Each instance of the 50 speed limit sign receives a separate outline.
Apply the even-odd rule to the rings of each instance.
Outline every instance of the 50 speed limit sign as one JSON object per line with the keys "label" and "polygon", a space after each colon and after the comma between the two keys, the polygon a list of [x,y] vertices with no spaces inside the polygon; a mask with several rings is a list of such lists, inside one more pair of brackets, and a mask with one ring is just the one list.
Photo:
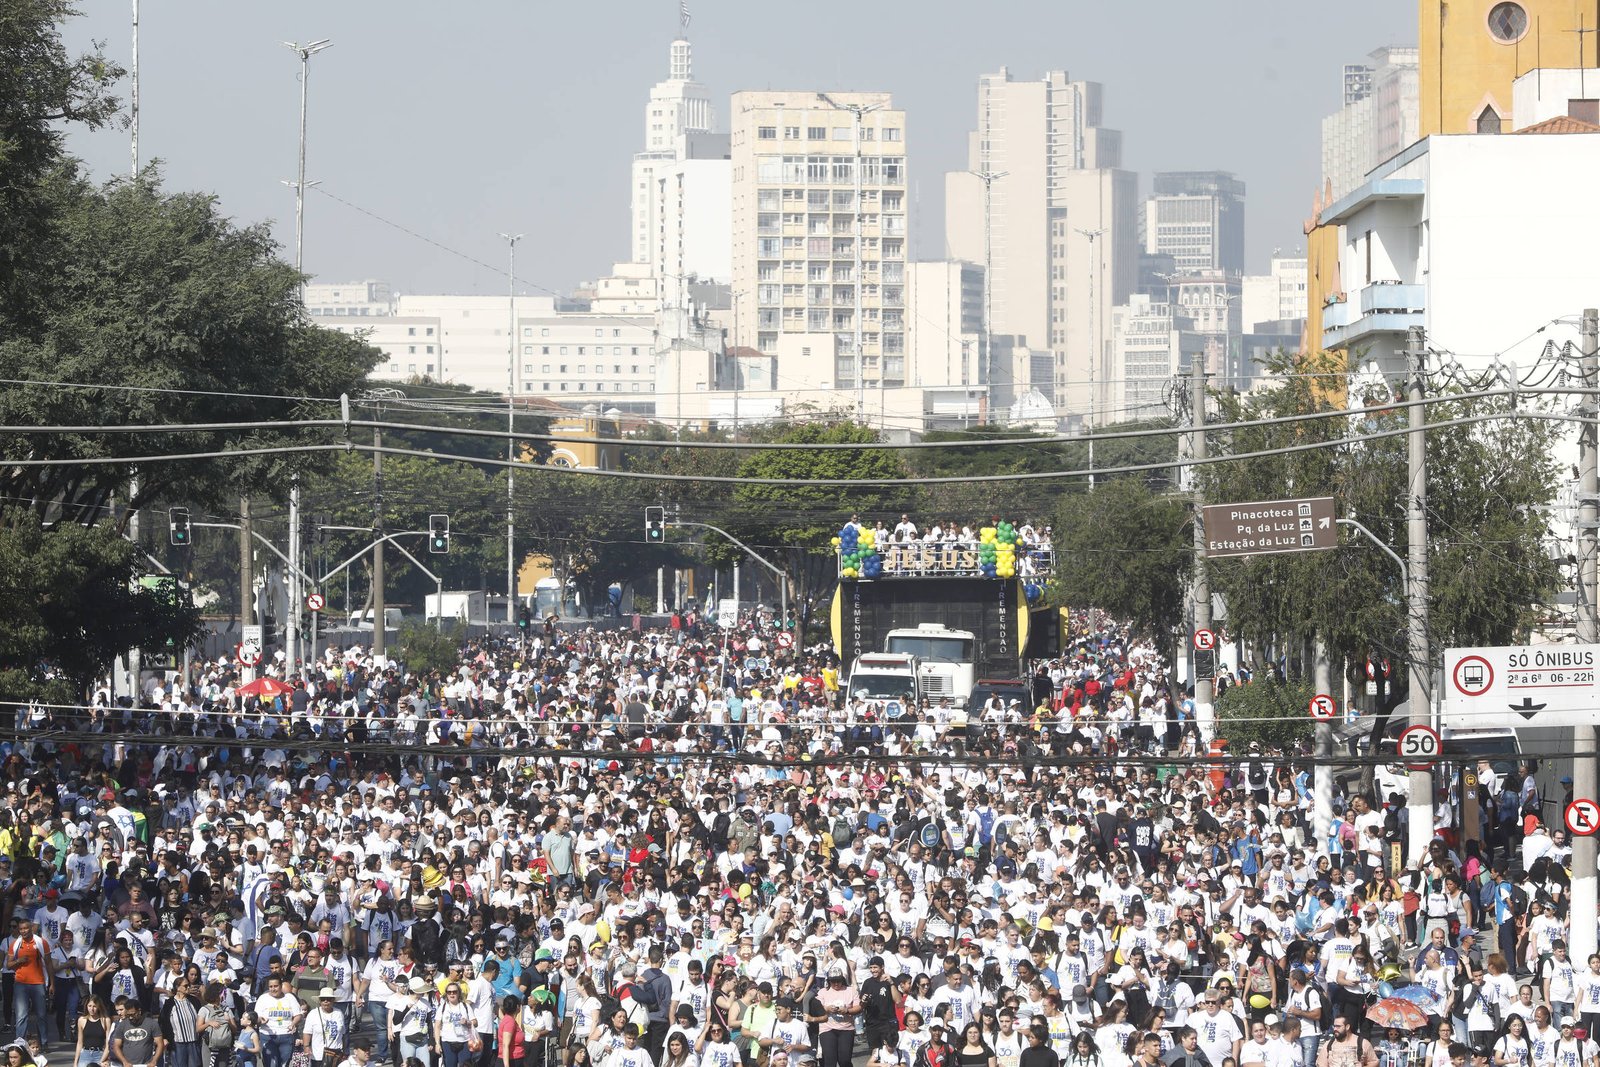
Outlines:
{"label": "50 speed limit sign", "polygon": [[1401,732],[1397,740],[1397,753],[1409,770],[1428,770],[1441,753],[1442,746],[1439,734],[1430,726],[1418,724],[1410,726]]}

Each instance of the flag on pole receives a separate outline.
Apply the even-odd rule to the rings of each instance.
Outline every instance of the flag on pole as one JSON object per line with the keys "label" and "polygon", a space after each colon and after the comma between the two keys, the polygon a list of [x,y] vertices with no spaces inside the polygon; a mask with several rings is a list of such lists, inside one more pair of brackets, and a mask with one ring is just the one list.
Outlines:
{"label": "flag on pole", "polygon": [[680,22],[685,30],[689,27],[691,19],[691,14],[688,5],[687,0],[680,0]]}

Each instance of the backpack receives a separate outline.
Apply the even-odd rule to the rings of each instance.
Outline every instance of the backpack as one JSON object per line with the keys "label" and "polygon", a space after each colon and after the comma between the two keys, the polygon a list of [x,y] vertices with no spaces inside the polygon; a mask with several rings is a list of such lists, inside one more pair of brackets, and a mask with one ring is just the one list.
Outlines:
{"label": "backpack", "polygon": [[214,1049],[232,1048],[235,1037],[234,1019],[226,1009],[211,1005],[207,1010],[212,1013],[206,1018],[210,1024],[206,1032],[207,1047]]}
{"label": "backpack", "polygon": [[841,849],[849,847],[853,841],[855,831],[853,826],[844,815],[835,816],[830,832],[836,847]]}
{"label": "backpack", "polygon": [[988,847],[993,843],[996,814],[991,807],[978,811],[978,834],[979,844],[984,847]]}

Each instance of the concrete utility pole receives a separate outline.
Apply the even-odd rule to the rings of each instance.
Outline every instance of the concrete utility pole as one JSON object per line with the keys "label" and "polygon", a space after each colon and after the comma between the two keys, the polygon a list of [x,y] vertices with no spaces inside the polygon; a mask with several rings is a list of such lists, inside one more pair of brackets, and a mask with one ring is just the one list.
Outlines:
{"label": "concrete utility pole", "polygon": [[130,83],[130,137],[131,173],[135,176],[139,174],[140,159],[138,139],[139,131],[139,77],[138,73],[140,0],[132,0],[131,46]]}
{"label": "concrete utility pole", "polygon": [[[299,55],[301,66],[301,81],[297,179],[295,183],[296,201],[296,271],[303,275],[303,220],[304,194],[306,187],[306,152],[309,58],[330,46],[332,41],[325,39],[303,44],[284,42],[285,46]],[[302,280],[301,286],[302,304],[304,296],[304,284]]]}
{"label": "concrete utility pole", "polygon": [[243,628],[254,624],[254,597],[252,568],[251,521],[250,502],[248,497],[241,497],[240,504],[240,609],[241,641],[243,637]]}
{"label": "concrete utility pole", "polygon": [[[385,582],[384,561],[382,482],[382,429],[375,426],[373,463],[374,473],[374,531],[377,541],[373,547],[372,582],[373,594],[373,636],[372,649],[374,655],[384,655],[386,644],[384,586]],[[375,408],[375,421],[381,421],[381,404]]]}
{"label": "concrete utility pole", "polygon": [[[1333,721],[1320,719],[1315,726],[1314,747],[1316,759],[1313,772],[1313,819],[1314,845],[1319,849],[1328,841],[1331,831],[1333,810],[1333,777],[1331,763],[1334,744]],[[1331,671],[1326,643],[1319,636],[1315,639],[1313,669],[1315,693],[1332,693]]]}
{"label": "concrete utility pole", "polygon": [[[1590,393],[1581,400],[1585,413],[1581,427],[1578,598],[1578,641],[1587,644],[1600,643],[1600,552],[1600,426],[1595,410],[1600,398]],[[1597,860],[1596,837],[1573,836],[1571,903],[1570,956],[1576,961],[1586,961],[1597,949]],[[1594,799],[1600,786],[1600,771],[1595,754],[1600,739],[1593,724],[1573,727],[1573,797]],[[1590,307],[1581,314],[1580,352],[1583,389],[1595,389],[1600,377],[1600,311]]]}
{"label": "concrete utility pole", "polygon": [[[508,272],[508,438],[507,446],[508,460],[512,463],[517,462],[515,432],[515,413],[517,350],[515,295],[515,246],[524,235],[501,233],[500,237],[508,242],[509,261]],[[515,625],[516,620],[516,568],[514,529],[514,491],[515,469],[507,466],[506,528],[506,549],[507,553],[506,574],[506,623]]]}
{"label": "concrete utility pole", "polygon": [[[1206,556],[1206,539],[1203,514],[1205,501],[1200,465],[1192,468],[1194,508],[1193,519],[1194,568],[1193,587],[1195,630],[1210,629],[1212,625],[1211,610],[1211,596]],[[1206,415],[1206,371],[1203,358],[1195,357],[1191,364],[1191,414],[1190,455],[1192,460],[1203,461],[1207,456],[1205,425]],[[1190,672],[1194,691],[1195,719],[1203,737],[1209,734],[1214,719],[1212,685],[1211,679],[1199,677],[1198,671],[1192,668]],[[1190,657],[1191,665],[1195,664],[1196,658],[1191,640]]]}
{"label": "concrete utility pole", "polygon": [[299,672],[300,642],[299,616],[301,605],[302,590],[299,572],[301,568],[300,489],[298,475],[293,475],[289,503],[289,514],[288,553],[290,562],[287,575],[288,589],[288,608],[286,622],[285,654],[288,662],[287,678],[294,678]]}
{"label": "concrete utility pole", "polygon": [[1008,176],[1008,172],[993,172],[985,170],[968,172],[984,183],[984,240],[985,268],[983,330],[982,339],[983,349],[984,383],[989,388],[990,422],[994,420],[994,356],[992,346],[992,275],[993,271],[992,248],[992,186],[995,181]]}
{"label": "concrete utility pole", "polygon": [[[1426,412],[1424,406],[1424,342],[1422,327],[1411,327],[1407,350],[1408,399],[1412,401],[1409,411],[1407,507],[1408,553],[1408,614],[1409,704],[1411,725],[1433,725],[1429,695],[1428,582],[1428,540],[1426,514]],[[1407,860],[1415,863],[1424,856],[1434,834],[1433,774],[1429,769],[1409,773]]]}

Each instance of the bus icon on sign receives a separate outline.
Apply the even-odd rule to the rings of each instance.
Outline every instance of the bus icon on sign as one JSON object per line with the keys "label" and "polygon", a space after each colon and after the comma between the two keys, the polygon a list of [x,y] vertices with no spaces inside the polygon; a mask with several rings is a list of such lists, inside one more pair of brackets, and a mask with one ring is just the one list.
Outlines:
{"label": "bus icon on sign", "polygon": [[1462,666],[1461,680],[1464,686],[1473,689],[1479,689],[1484,687],[1486,683],[1484,665],[1480,663],[1469,663]]}

